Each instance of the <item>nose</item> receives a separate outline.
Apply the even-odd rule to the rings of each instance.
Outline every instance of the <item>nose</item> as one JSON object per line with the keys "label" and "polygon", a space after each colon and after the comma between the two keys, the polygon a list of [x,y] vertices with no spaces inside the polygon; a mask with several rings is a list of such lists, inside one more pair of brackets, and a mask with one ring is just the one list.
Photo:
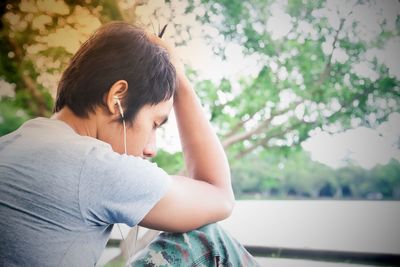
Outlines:
{"label": "nose", "polygon": [[143,150],[143,153],[144,157],[149,158],[155,157],[157,153],[156,139],[156,135],[157,134],[153,133],[150,138],[146,145],[145,146]]}

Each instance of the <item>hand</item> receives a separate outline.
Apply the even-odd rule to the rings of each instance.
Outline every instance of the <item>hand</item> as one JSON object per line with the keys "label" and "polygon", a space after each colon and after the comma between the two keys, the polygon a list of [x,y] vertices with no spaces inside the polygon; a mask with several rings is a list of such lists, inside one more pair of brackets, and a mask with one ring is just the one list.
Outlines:
{"label": "hand", "polygon": [[167,50],[167,52],[169,55],[171,63],[173,64],[176,70],[177,76],[177,81],[181,81],[185,76],[184,66],[180,58],[176,52],[176,50],[174,46],[164,40],[153,34],[149,33],[147,33],[148,37],[150,40],[152,42]]}

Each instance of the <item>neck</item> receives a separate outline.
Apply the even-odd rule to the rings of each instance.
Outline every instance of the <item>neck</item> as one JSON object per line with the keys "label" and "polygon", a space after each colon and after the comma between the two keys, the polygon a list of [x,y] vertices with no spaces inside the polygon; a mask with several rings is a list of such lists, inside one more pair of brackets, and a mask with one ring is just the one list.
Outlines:
{"label": "neck", "polygon": [[91,136],[89,137],[97,138],[98,134],[97,133],[97,126],[98,124],[95,117],[92,113],[90,113],[88,118],[81,118],[75,115],[68,107],[64,107],[58,112],[54,114],[51,118],[52,119],[56,119],[64,122],[70,126],[74,131],[80,135],[85,136]]}

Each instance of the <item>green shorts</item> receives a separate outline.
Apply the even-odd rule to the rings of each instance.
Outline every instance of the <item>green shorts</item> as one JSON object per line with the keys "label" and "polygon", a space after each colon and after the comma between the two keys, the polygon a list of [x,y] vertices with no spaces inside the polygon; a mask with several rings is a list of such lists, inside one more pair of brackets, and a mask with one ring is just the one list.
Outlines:
{"label": "green shorts", "polygon": [[248,253],[244,247],[220,227],[217,223],[210,224],[189,232],[183,233],[171,233],[163,232],[157,237],[145,248],[137,253],[129,262],[128,266],[140,267],[144,266],[149,267],[162,267],[167,266],[180,267],[203,266],[259,266],[253,257]]}

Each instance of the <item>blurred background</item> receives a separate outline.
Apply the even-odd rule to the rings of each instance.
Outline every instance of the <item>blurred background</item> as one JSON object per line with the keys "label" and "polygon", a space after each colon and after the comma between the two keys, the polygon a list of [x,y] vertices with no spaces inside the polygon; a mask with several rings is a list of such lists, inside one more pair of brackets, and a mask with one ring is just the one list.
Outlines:
{"label": "blurred background", "polygon": [[[82,1],[54,0],[33,0],[7,1],[0,2],[1,25],[0,45],[0,135],[8,134],[30,118],[51,115],[58,81],[70,58],[88,36],[102,24],[115,20],[121,20],[138,24],[155,34],[168,22],[164,38],[175,44],[187,68],[187,73],[193,83],[212,124],[220,137],[231,162],[233,184],[237,199],[313,199],[318,198],[396,200],[400,199],[400,90],[399,86],[400,68],[400,1],[272,1],[250,0],[246,1],[180,0],[169,1],[157,0],[86,0]],[[155,161],[171,173],[180,172],[184,166],[175,122],[172,118],[162,131],[159,138],[159,151]]]}
{"label": "blurred background", "polygon": [[[119,20],[138,24],[156,35],[166,23],[168,27],[163,38],[175,44],[187,68],[187,75],[193,83],[211,123],[220,137],[231,164],[233,186],[238,202],[232,216],[221,224],[255,255],[261,264],[267,266],[348,266],[368,266],[373,265],[400,266],[400,204],[400,91],[400,1],[335,1],[199,0],[24,0],[18,1],[2,0],[0,6],[0,137],[14,130],[27,120],[39,116],[51,116],[58,82],[71,57],[94,30],[104,23]],[[175,120],[172,114],[170,120],[161,130],[158,138],[159,150],[155,162],[172,174],[185,171]],[[114,232],[98,265],[123,266],[127,259],[120,233]],[[129,239],[129,228],[121,225],[125,238]],[[147,235],[141,230],[139,236],[142,241]]]}

